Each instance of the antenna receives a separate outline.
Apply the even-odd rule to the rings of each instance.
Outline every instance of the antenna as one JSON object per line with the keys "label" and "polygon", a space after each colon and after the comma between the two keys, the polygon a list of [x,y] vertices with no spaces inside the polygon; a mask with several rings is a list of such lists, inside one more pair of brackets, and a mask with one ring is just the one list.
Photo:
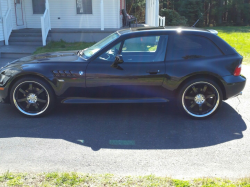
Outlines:
{"label": "antenna", "polygon": [[[208,9],[202,14],[201,12],[201,15],[198,19],[194,24],[192,27],[196,27],[195,26],[199,21],[200,19],[203,15],[204,14],[210,9],[210,3]],[[211,4],[211,6],[212,6],[212,5]]]}

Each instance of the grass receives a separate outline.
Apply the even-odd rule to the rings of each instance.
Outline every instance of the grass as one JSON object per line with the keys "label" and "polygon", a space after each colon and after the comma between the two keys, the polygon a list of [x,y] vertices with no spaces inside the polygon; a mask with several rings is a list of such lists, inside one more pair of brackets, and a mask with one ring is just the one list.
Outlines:
{"label": "grass", "polygon": [[[243,62],[245,64],[246,64],[250,65],[250,26],[240,26],[242,27],[234,26],[227,26],[223,27],[210,27],[207,29],[214,29],[218,31],[219,32],[219,36],[222,38],[233,47],[244,57]],[[78,50],[87,48],[93,45],[94,43],[79,42],[73,43],[67,43],[62,40],[59,42],[50,42],[47,46],[38,48],[34,53],[35,54],[50,52],[61,51]],[[150,48],[149,51],[151,51],[155,50],[154,48]]]}
{"label": "grass", "polygon": [[9,172],[0,175],[0,186],[16,186],[20,187],[33,186],[49,187],[66,186],[103,186],[107,187],[116,186],[151,187],[165,186],[172,187],[220,187],[250,187],[250,177],[243,178],[236,180],[232,180],[216,178],[201,178],[189,180],[185,180],[173,179],[169,177],[158,177],[153,175],[143,176],[121,176],[110,174],[95,175],[75,173],[59,173],[55,172],[51,173],[29,174],[23,173],[18,173],[14,174]]}
{"label": "grass", "polygon": [[52,42],[48,43],[45,47],[40,47],[33,53],[36,54],[51,52],[62,51],[81,50],[87,48],[93,45],[95,43],[78,42],[72,43],[68,43],[62,40],[59,42]]}
{"label": "grass", "polygon": [[226,26],[224,27],[210,27],[207,29],[213,29],[218,31],[219,33],[218,35],[233,47],[245,58],[243,60],[244,64],[250,65],[250,26]]}

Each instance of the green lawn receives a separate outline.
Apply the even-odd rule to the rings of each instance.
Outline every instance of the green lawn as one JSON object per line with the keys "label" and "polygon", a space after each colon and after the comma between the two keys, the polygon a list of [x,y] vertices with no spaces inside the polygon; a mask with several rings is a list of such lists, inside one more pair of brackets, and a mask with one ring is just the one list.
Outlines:
{"label": "green lawn", "polygon": [[244,57],[243,61],[245,65],[246,64],[250,65],[250,26],[239,27],[235,26],[230,26],[226,27],[210,27],[207,29],[213,29],[218,31],[219,33],[218,35],[233,47]]}
{"label": "green lawn", "polygon": [[122,187],[126,186],[136,187],[197,187],[250,187],[250,178],[244,178],[231,180],[227,179],[213,178],[203,178],[188,180],[183,180],[173,179],[169,177],[158,177],[153,175],[143,176],[122,176],[110,174],[104,174],[100,175],[96,174],[65,173],[43,173],[37,174],[17,173],[15,174],[7,172],[1,175],[0,176],[0,186],[13,186],[24,187],[33,186],[50,187],[73,186],[92,186],[109,187],[113,186]]}
{"label": "green lawn", "polygon": [[48,52],[63,51],[80,50],[87,48],[93,45],[95,43],[78,42],[72,43],[68,43],[66,42],[61,40],[60,42],[51,42],[44,47],[41,47],[37,49],[34,53],[35,54],[45,53]]}
{"label": "green lawn", "polygon": [[[239,27],[235,26],[230,26],[226,27],[210,27],[207,29],[214,29],[218,31],[219,32],[219,36],[222,38],[238,51],[244,58],[243,60],[244,64],[250,64],[250,26]],[[34,53],[35,54],[48,52],[61,51],[78,50],[82,49],[87,48],[93,45],[94,43],[79,42],[73,43],[67,43],[63,41],[59,41],[61,42],[50,42],[47,46],[38,48]]]}

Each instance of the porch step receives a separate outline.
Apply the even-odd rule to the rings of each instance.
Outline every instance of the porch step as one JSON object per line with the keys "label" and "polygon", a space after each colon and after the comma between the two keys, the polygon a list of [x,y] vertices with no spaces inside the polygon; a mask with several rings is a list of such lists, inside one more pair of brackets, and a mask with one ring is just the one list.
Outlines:
{"label": "porch step", "polygon": [[4,58],[2,59],[7,58],[18,59],[24,57],[29,56],[32,54],[30,53],[16,53],[12,52],[14,53],[1,53],[1,58]]}
{"label": "porch step", "polygon": [[[20,29],[18,30],[13,30],[9,39],[9,45],[14,46],[43,46],[42,41],[42,34],[41,29]],[[49,33],[46,41],[47,43],[51,41],[51,34]]]}
{"label": "porch step", "polygon": [[12,32],[11,35],[13,37],[42,37],[42,33],[24,33]]}
{"label": "porch step", "polygon": [[34,52],[35,52],[38,47],[39,46],[21,46],[23,47],[10,45],[8,46],[4,46],[0,48],[0,58],[1,56],[0,62],[2,58],[3,59],[16,59],[32,55],[33,53]]}
{"label": "porch step", "polygon": [[9,45],[12,46],[37,46],[42,47],[42,41],[38,42],[9,42]]}
{"label": "porch step", "polygon": [[[42,37],[34,37],[30,36],[26,37],[15,37],[11,36],[9,40],[9,42],[42,42]],[[52,39],[49,37],[47,37],[47,41],[49,41]]]}
{"label": "porch step", "polygon": [[41,29],[19,29],[17,30],[13,30],[12,33],[41,33]]}

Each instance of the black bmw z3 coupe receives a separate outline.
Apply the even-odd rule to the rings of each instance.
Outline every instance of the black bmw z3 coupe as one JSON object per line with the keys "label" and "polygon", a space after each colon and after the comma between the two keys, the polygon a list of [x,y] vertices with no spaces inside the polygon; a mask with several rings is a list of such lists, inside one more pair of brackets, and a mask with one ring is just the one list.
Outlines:
{"label": "black bmw z3 coupe", "polygon": [[203,29],[179,27],[147,27],[143,28],[126,29],[115,32],[91,47],[80,51],[58,52],[29,56],[13,61],[0,69],[0,103],[10,103],[21,113],[28,116],[39,116],[48,113],[58,104],[128,103],[164,103],[172,100],[176,101],[178,106],[185,114],[195,118],[204,118],[212,115],[218,110],[223,100],[239,95],[245,87],[246,79],[241,73],[242,56],[234,49],[212,31]]}

